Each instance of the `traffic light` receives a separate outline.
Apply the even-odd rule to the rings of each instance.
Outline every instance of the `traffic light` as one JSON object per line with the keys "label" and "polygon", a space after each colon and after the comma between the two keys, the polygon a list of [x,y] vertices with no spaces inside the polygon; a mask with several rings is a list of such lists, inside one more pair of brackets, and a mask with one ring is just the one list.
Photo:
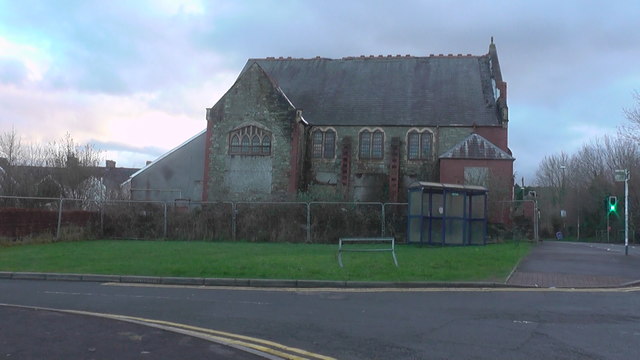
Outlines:
{"label": "traffic light", "polygon": [[611,213],[616,213],[617,211],[617,203],[618,201],[616,196],[610,196],[609,195],[607,205],[608,203],[608,212]]}

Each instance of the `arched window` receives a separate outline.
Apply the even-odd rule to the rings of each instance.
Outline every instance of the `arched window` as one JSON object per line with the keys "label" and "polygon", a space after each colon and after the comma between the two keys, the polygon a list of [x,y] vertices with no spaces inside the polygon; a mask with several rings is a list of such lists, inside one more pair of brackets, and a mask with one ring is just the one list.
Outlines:
{"label": "arched window", "polygon": [[316,158],[333,159],[335,156],[335,148],[336,134],[334,130],[329,129],[325,131],[319,130],[313,131],[312,136],[312,158]]}
{"label": "arched window", "polygon": [[271,139],[270,135],[264,135],[262,141],[262,152],[260,152],[264,155],[268,155],[270,154],[271,146]]}
{"label": "arched window", "polygon": [[251,153],[261,153],[261,143],[260,139],[258,135],[254,135],[251,142]]}
{"label": "arched window", "polygon": [[368,130],[365,130],[360,133],[359,151],[360,159],[382,159],[384,155],[384,134],[381,130],[376,130],[372,132]]}
{"label": "arched window", "polygon": [[380,131],[375,131],[373,134],[372,141],[371,158],[374,159],[382,159],[383,157],[384,143],[384,134]]}
{"label": "arched window", "polygon": [[317,130],[313,132],[312,139],[312,157],[315,158],[321,158],[323,153],[322,149],[323,143],[323,133],[321,130]]}
{"label": "arched window", "polygon": [[360,157],[362,159],[369,159],[371,155],[371,132],[367,130],[365,130],[360,133],[359,149]]}
{"label": "arched window", "polygon": [[250,144],[249,137],[246,135],[245,134],[242,138],[241,149],[241,153],[246,154],[250,153]]}
{"label": "arched window", "polygon": [[270,132],[261,128],[254,126],[246,126],[229,132],[229,155],[262,156],[267,156],[271,154],[271,146],[272,144]]}
{"label": "arched window", "polygon": [[330,159],[334,158],[335,154],[335,145],[336,135],[334,131],[332,130],[327,130],[324,134],[324,140],[323,157],[326,159]]}
{"label": "arched window", "polygon": [[240,153],[241,150],[240,145],[239,135],[233,135],[231,139],[230,144],[229,153]]}
{"label": "arched window", "polygon": [[419,132],[415,130],[411,130],[408,134],[407,141],[407,155],[409,160],[431,159],[432,145],[432,133],[427,131]]}

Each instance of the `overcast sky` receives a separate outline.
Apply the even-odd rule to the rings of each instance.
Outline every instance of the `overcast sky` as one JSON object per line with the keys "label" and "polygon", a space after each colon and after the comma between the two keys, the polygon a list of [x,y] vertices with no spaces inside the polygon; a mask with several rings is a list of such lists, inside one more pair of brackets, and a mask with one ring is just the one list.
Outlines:
{"label": "overcast sky", "polygon": [[510,110],[509,143],[515,157],[516,179],[532,183],[538,163],[544,156],[563,151],[571,153],[590,139],[603,134],[614,134],[625,121],[623,109],[634,106],[632,91],[640,89],[640,1],[475,1],[434,1],[312,0],[308,1],[106,0],[56,1],[0,0],[0,132],[14,127],[24,142],[46,142],[70,132],[78,143],[93,143],[121,166],[138,167],[180,144],[206,127],[205,108],[213,106],[234,81],[248,58],[278,56],[340,58],[346,56],[389,54],[409,54],[417,56],[442,53],[487,54],[491,36],[495,39],[504,80],[508,82],[508,103]]}

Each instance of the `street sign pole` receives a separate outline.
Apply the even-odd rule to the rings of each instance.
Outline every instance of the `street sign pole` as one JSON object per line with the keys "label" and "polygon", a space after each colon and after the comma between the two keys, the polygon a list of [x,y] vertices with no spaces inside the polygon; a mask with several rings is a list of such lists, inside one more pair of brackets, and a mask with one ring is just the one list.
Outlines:
{"label": "street sign pole", "polygon": [[629,210],[628,195],[628,191],[629,169],[623,170],[615,170],[615,180],[618,182],[625,181],[625,255],[628,255],[628,228]]}
{"label": "street sign pole", "polygon": [[628,255],[628,226],[629,214],[628,195],[628,189],[629,171],[625,169],[625,255]]}

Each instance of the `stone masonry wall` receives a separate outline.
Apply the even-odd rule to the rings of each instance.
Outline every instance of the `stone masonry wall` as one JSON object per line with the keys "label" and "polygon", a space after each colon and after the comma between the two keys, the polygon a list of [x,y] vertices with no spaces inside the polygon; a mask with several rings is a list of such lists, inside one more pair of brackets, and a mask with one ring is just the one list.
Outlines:
{"label": "stone masonry wall", "polygon": [[[350,136],[352,145],[351,152],[352,163],[351,168],[350,185],[345,200],[366,201],[388,201],[388,177],[390,165],[390,146],[392,137],[398,137],[400,141],[400,169],[401,179],[399,189],[399,201],[406,201],[406,188],[415,181],[438,181],[439,176],[438,167],[438,157],[473,132],[473,128],[463,127],[407,127],[393,126],[381,127],[349,126],[347,127],[330,127],[337,132],[336,151],[336,157],[332,159],[311,159],[311,173],[309,186],[322,189],[324,193],[344,194],[344,190],[338,182],[341,163],[340,152],[345,138]],[[422,160],[407,160],[407,138],[408,132],[413,129],[420,131],[429,129],[433,134],[433,156],[430,161]],[[359,132],[364,129],[372,130],[381,129],[384,133],[384,157],[380,160],[359,160]],[[310,152],[311,140],[306,150]],[[323,131],[327,127],[321,127]]]}
{"label": "stone masonry wall", "polygon": [[[291,137],[295,125],[296,112],[281,93],[275,87],[259,66],[255,64],[242,74],[233,86],[209,112],[211,140],[208,146],[209,155],[208,178],[208,201],[222,200],[249,201],[286,200],[292,164],[291,157]],[[245,126],[253,126],[272,132],[271,154],[266,156],[229,155],[229,132]]]}

